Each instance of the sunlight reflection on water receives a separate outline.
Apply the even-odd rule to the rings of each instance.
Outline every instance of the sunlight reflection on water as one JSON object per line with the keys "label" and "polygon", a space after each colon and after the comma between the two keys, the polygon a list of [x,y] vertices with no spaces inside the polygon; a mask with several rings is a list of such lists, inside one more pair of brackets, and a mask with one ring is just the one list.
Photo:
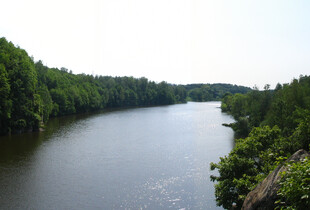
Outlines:
{"label": "sunlight reflection on water", "polygon": [[[220,102],[209,103],[192,103],[150,108],[128,109],[94,115],[72,116],[52,119],[45,132],[38,134],[23,134],[11,137],[0,142],[0,209],[22,209],[26,206],[32,209],[160,209],[217,209],[215,202],[213,184],[210,180],[210,175],[216,173],[209,170],[209,162],[217,162],[220,156],[226,155],[232,149],[233,131],[220,124],[232,122],[232,118],[222,113],[219,108]],[[20,146],[20,150],[16,150],[16,144]]]}

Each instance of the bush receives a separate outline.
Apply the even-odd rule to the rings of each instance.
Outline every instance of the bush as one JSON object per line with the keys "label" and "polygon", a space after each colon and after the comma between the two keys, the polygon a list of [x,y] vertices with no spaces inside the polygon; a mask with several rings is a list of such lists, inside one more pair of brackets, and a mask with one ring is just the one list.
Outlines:
{"label": "bush", "polygon": [[280,188],[278,192],[279,200],[275,203],[279,204],[278,209],[310,209],[310,161],[307,157],[304,160],[299,162],[293,163],[289,166],[288,171],[282,173],[282,177],[280,181]]}

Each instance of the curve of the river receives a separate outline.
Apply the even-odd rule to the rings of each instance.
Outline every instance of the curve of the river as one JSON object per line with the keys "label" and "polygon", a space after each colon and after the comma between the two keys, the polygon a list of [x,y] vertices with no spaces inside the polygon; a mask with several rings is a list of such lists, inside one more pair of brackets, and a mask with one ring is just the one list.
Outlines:
{"label": "curve of the river", "polygon": [[219,110],[220,102],[190,103],[157,107],[126,109],[114,111],[80,115],[51,119],[44,132],[13,135],[0,138],[0,209],[170,209],[217,209],[214,194],[214,183],[210,181],[210,175],[216,173],[210,171],[210,162],[218,162],[220,156],[227,155],[233,146],[233,131],[229,128],[222,126],[221,123],[231,123],[233,119]]}

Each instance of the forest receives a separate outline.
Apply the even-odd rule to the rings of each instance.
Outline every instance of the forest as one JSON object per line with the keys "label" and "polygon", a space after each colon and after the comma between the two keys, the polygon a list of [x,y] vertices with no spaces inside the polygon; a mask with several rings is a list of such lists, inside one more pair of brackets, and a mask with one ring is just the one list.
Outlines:
{"label": "forest", "polygon": [[[223,98],[221,107],[222,111],[230,114],[235,118],[235,123],[229,124],[235,132],[236,136],[240,138],[235,141],[235,146],[227,156],[220,158],[219,163],[211,163],[211,170],[218,169],[219,176],[211,176],[211,180],[216,181],[215,188],[215,192],[217,204],[229,210],[233,205],[238,209],[240,209],[247,194],[272,171],[280,164],[281,164],[300,148],[309,151],[310,137],[310,77],[301,75],[299,79],[293,79],[290,84],[278,84],[274,90],[270,90],[267,84],[262,92],[256,89],[245,94],[228,94]],[[280,183],[280,189],[277,193],[278,199],[275,204],[277,209],[310,209],[310,160],[306,159],[303,161],[288,165],[289,169],[282,177]]]}
{"label": "forest", "polygon": [[42,61],[34,62],[33,58],[28,55],[26,51],[8,41],[4,38],[0,38],[0,135],[11,133],[30,131],[35,131],[44,126],[50,117],[54,117],[78,113],[82,113],[116,107],[146,106],[163,105],[179,103],[184,103],[188,100],[195,101],[203,101],[220,100],[226,93],[246,93],[252,89],[246,87],[227,84],[176,85],[165,82],[156,83],[145,78],[98,76],[82,74],[74,75],[72,71],[65,68],[58,69],[45,66]]}
{"label": "forest", "polygon": [[244,94],[252,90],[252,89],[247,87],[228,84],[218,83],[214,83],[216,84],[189,84],[184,86],[186,90],[187,94],[187,100],[190,101],[202,102],[209,101],[215,101],[220,100],[224,97],[226,93],[236,94],[237,93]]}

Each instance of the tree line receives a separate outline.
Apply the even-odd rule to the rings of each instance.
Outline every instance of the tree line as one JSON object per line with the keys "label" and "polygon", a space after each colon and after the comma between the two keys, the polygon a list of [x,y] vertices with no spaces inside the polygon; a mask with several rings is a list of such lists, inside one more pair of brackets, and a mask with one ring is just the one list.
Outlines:
{"label": "tree line", "polygon": [[[194,87],[193,85],[175,85],[164,82],[156,83],[145,78],[97,76],[82,74],[74,75],[72,72],[65,68],[58,69],[45,66],[42,61],[34,62],[33,58],[29,57],[26,51],[9,42],[4,38],[0,38],[0,134],[3,135],[12,132],[20,132],[37,130],[47,122],[49,118],[64,115],[94,111],[106,108],[117,107],[163,105],[178,103],[185,103],[188,98],[188,92],[193,95],[191,92],[205,91],[210,85],[206,86],[200,85]],[[228,92],[234,92],[237,86],[224,84],[222,89],[220,84],[213,88],[207,90],[211,92],[213,97],[194,98],[190,99],[194,101],[219,100],[221,94]]]}
{"label": "tree line", "polygon": [[[246,94],[228,94],[223,98],[221,107],[223,112],[227,112],[233,116],[236,122],[229,125],[235,130],[236,135],[243,138],[237,139],[235,146],[231,152],[227,156],[220,158],[220,163],[211,163],[211,169],[218,169],[220,176],[212,176],[211,179],[218,182],[215,185],[215,191],[217,204],[229,210],[233,205],[239,210],[247,194],[272,171],[280,164],[298,150],[303,149],[309,152],[310,136],[310,76],[300,76],[300,79],[295,79],[289,84],[278,84],[274,90],[270,90],[267,84],[262,92],[256,89]],[[283,174],[280,183],[281,188],[278,193],[279,200],[275,203],[278,209],[310,209],[310,175],[309,170],[310,160],[306,160],[292,165],[286,174]]]}
{"label": "tree line", "polygon": [[252,89],[247,87],[228,84],[220,83],[217,83],[213,84],[189,84],[184,86],[188,94],[188,96],[187,100],[190,101],[200,102],[211,101],[216,101],[220,100],[228,93],[233,94],[237,93],[244,94],[251,91]]}

